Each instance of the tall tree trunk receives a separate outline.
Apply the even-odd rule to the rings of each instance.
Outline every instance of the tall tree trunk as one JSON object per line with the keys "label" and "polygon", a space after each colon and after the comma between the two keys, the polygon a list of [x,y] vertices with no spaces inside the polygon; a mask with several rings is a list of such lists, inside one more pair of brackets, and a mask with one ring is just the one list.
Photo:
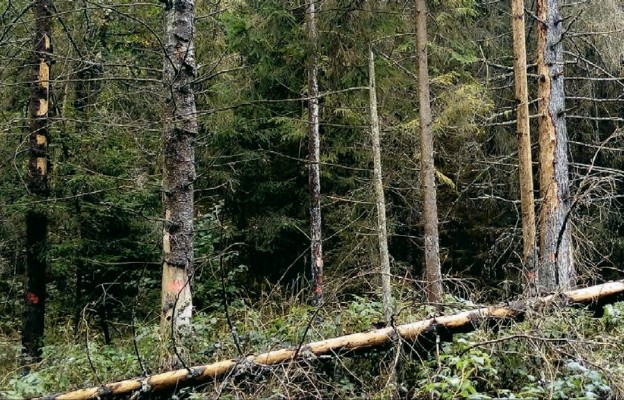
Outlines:
{"label": "tall tree trunk", "polygon": [[196,107],[195,98],[192,85],[196,75],[196,66],[193,41],[195,30],[195,7],[194,0],[176,0],[174,4],[165,8],[165,51],[163,79],[167,97],[165,108],[165,126],[163,142],[163,195],[164,221],[162,251],[163,255],[161,326],[161,336],[164,346],[161,367],[173,367],[181,362],[171,351],[171,346],[176,346],[177,340],[187,336],[191,332],[193,263],[193,218],[194,214],[193,191],[193,184],[196,177],[194,161],[194,143],[197,132]]}
{"label": "tall tree trunk", "polygon": [[[36,0],[33,5],[33,9],[35,25],[34,48],[33,80],[30,103],[30,117],[31,121],[29,143],[29,179],[28,186],[31,193],[40,198],[46,198],[49,192],[48,181],[49,104],[51,52],[51,22],[52,0]],[[46,250],[48,218],[45,209],[33,203],[26,216],[26,235],[27,257],[25,300],[22,337],[24,361],[40,361],[41,349],[43,342],[46,292]]]}
{"label": "tall tree trunk", "polygon": [[382,293],[384,316],[387,324],[390,325],[392,317],[391,275],[389,258],[385,200],[382,177],[380,134],[379,120],[377,109],[376,82],[374,58],[374,53],[371,45],[369,48],[369,82],[370,116],[372,143],[373,160],[374,166],[373,182],[374,186],[377,212],[378,226],[379,257],[382,283]]}
{"label": "tall tree trunk", "polygon": [[512,20],[513,40],[514,62],[515,92],[517,108],[517,128],[520,190],[523,237],[523,260],[525,267],[525,278],[528,287],[534,285],[535,264],[537,260],[536,247],[536,225],[534,203],[534,190],[532,168],[531,142],[529,118],[527,72],[525,33],[525,23],[524,0],[512,0]]}
{"label": "tall tree trunk", "polygon": [[307,5],[306,14],[306,21],[310,50],[308,57],[308,90],[309,148],[309,176],[310,208],[311,272],[313,284],[313,305],[320,305],[323,300],[323,269],[322,232],[320,173],[320,147],[319,114],[318,61],[318,33],[316,23],[316,0],[310,0]]}
{"label": "tall tree trunk", "polygon": [[539,106],[540,182],[540,191],[542,199],[540,234],[540,265],[537,273],[538,289],[550,291],[560,288],[574,287],[575,275],[571,252],[571,238],[568,220],[570,209],[567,146],[567,133],[565,115],[565,104],[562,37],[563,33],[563,19],[560,13],[558,0],[537,0],[538,32],[537,65],[539,78],[538,87]]}
{"label": "tall tree trunk", "polygon": [[421,136],[420,140],[421,160],[421,182],[424,199],[424,242],[427,298],[430,303],[440,304],[442,300],[442,283],[439,250],[438,218],[437,211],[432,123],[427,53],[426,4],[425,0],[416,0],[417,32],[416,36],[418,56],[419,100],[419,107]]}

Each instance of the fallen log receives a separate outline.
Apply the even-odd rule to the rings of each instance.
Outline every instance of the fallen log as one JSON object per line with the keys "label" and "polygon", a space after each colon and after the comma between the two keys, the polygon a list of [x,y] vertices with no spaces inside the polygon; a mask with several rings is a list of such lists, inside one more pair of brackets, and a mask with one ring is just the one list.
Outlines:
{"label": "fallen log", "polygon": [[485,307],[456,314],[427,319],[412,323],[365,332],[357,333],[310,343],[299,348],[296,347],[271,351],[258,355],[253,355],[240,360],[224,360],[216,363],[156,374],[145,378],[135,378],[65,393],[46,396],[41,398],[47,400],[67,400],[100,399],[130,395],[136,392],[155,393],[198,384],[224,375],[237,369],[252,366],[268,366],[287,362],[312,359],[321,355],[334,354],[342,350],[355,350],[371,348],[387,343],[398,337],[406,341],[415,341],[421,336],[435,331],[440,328],[452,333],[471,331],[478,328],[483,322],[507,320],[515,320],[523,316],[528,309],[551,304],[568,304],[600,306],[616,300],[624,295],[624,280],[622,280],[527,300],[515,302],[499,306]]}

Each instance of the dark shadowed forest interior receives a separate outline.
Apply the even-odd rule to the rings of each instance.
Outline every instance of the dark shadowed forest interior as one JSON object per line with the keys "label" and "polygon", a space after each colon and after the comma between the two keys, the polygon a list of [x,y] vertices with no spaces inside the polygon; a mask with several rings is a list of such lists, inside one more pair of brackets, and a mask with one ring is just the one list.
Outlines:
{"label": "dark shadowed forest interior", "polygon": [[[309,399],[401,398],[410,399],[624,399],[624,201],[624,3],[620,0],[113,0],[0,0],[0,398]],[[107,385],[132,378],[136,384]]]}

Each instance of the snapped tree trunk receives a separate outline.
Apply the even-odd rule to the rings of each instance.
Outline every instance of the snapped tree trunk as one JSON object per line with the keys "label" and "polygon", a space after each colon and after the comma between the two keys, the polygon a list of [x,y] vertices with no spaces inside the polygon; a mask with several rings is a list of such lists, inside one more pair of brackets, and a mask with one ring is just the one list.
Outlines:
{"label": "snapped tree trunk", "polygon": [[163,79],[166,93],[165,116],[165,126],[163,142],[163,196],[164,222],[162,247],[163,257],[161,325],[161,338],[163,342],[162,368],[173,367],[180,364],[176,354],[184,354],[177,347],[172,350],[173,346],[177,346],[177,340],[191,333],[193,262],[193,218],[194,214],[193,185],[196,176],[194,161],[194,142],[197,131],[196,106],[192,84],[195,78],[196,66],[194,51],[195,15],[195,7],[194,0],[177,0],[173,6],[165,8],[165,50]]}
{"label": "snapped tree trunk", "polygon": [[563,19],[560,13],[558,0],[537,0],[538,36],[537,59],[539,110],[539,130],[540,192],[542,200],[540,219],[540,260],[537,276],[538,290],[550,291],[560,288],[569,288],[574,286],[575,274],[572,257],[572,250],[569,217],[570,207],[570,196],[568,172],[567,133],[565,114],[565,104],[562,37],[563,33]]}
{"label": "snapped tree trunk", "polygon": [[[35,27],[34,32],[34,48],[33,79],[30,102],[29,171],[28,189],[38,199],[47,197],[49,192],[48,179],[49,162],[48,157],[49,129],[50,70],[51,62],[51,22],[52,0],[35,0],[33,6]],[[45,209],[34,201],[26,216],[26,239],[27,255],[25,301],[22,336],[24,363],[40,360],[43,341],[46,294],[46,250],[48,219]]]}
{"label": "snapped tree trunk", "polygon": [[530,134],[528,98],[527,69],[526,55],[524,0],[512,0],[512,20],[514,63],[515,91],[517,110],[517,125],[519,172],[523,240],[523,260],[525,268],[524,277],[527,287],[534,287],[534,282],[537,257],[536,250],[536,226],[534,202],[534,190],[532,168],[531,139]]}
{"label": "snapped tree trunk", "polygon": [[419,102],[420,127],[421,133],[420,141],[421,171],[421,184],[424,202],[424,244],[427,298],[430,303],[441,304],[443,294],[439,249],[438,218],[437,211],[435,177],[434,154],[432,124],[432,116],[430,102],[430,95],[427,52],[426,5],[425,0],[416,0],[416,14],[417,32],[416,37],[418,56]]}
{"label": "snapped tree trunk", "polygon": [[316,23],[316,0],[310,0],[307,5],[306,12],[306,21],[309,44],[308,67],[308,112],[309,134],[309,176],[310,210],[311,270],[313,285],[313,305],[320,305],[323,300],[323,269],[322,232],[320,173],[320,146],[318,68],[318,33]]}
{"label": "snapped tree trunk", "polygon": [[379,119],[377,109],[376,82],[373,46],[369,45],[369,100],[373,159],[373,181],[378,224],[377,229],[378,233],[379,257],[382,286],[382,294],[384,315],[386,323],[390,325],[392,317],[392,306],[391,275],[389,258],[385,200],[382,176],[380,135]]}

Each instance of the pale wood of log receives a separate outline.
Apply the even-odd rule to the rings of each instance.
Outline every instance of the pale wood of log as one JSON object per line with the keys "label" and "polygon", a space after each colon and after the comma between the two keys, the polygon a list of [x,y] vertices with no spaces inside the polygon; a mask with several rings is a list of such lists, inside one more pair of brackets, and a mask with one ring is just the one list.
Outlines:
{"label": "pale wood of log", "polygon": [[461,328],[468,330],[478,329],[482,322],[494,320],[508,320],[516,318],[529,308],[565,300],[571,303],[587,304],[616,295],[624,295],[624,280],[622,280],[546,296],[528,301],[519,301],[506,305],[480,308],[451,315],[432,318],[398,326],[395,329],[391,327],[367,332],[361,332],[311,343],[301,347],[275,350],[240,360],[225,360],[211,364],[157,374],[150,377],[130,379],[95,387],[44,397],[49,400],[77,400],[103,398],[110,396],[128,395],[139,390],[157,392],[191,385],[222,376],[235,369],[246,366],[268,366],[295,360],[312,359],[321,355],[334,354],[342,350],[364,349],[378,346],[389,342],[398,336],[403,340],[412,341],[435,327],[442,327],[451,331]]}

